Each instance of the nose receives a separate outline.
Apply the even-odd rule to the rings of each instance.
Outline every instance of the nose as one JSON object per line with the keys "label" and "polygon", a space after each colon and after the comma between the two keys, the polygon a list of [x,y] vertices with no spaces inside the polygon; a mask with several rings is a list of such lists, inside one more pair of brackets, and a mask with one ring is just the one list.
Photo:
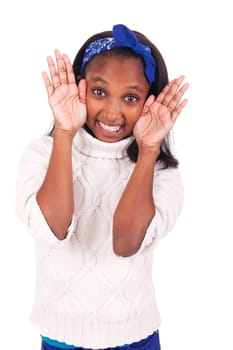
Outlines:
{"label": "nose", "polygon": [[109,121],[115,121],[121,117],[121,107],[119,101],[113,98],[109,99],[106,101],[104,110],[105,114],[105,119]]}

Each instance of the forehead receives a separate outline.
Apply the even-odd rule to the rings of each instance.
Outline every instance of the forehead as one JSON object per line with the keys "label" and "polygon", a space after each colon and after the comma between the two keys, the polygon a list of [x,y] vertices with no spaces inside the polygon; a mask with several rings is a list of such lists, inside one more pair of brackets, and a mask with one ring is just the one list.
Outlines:
{"label": "forehead", "polygon": [[96,54],[92,56],[95,57],[115,57],[119,59],[128,58],[135,58],[141,60],[143,63],[143,60],[141,56],[133,51],[131,48],[127,47],[113,47],[115,48],[107,49],[99,53],[98,54],[96,50]]}
{"label": "forehead", "polygon": [[108,81],[112,79],[123,80],[148,85],[147,79],[146,79],[144,71],[144,65],[143,60],[139,57],[127,57],[120,55],[97,55],[89,62],[86,68],[86,72],[85,76],[87,79],[94,75],[98,75],[102,77]]}

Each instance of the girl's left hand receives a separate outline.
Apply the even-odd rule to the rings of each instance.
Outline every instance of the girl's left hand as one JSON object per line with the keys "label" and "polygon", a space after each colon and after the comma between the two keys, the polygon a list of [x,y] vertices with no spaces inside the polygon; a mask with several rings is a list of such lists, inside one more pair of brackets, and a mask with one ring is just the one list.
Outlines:
{"label": "girl's left hand", "polygon": [[146,147],[158,149],[166,135],[167,135],[172,128],[177,118],[187,103],[187,99],[182,100],[183,95],[189,87],[189,83],[182,84],[185,78],[182,74],[179,78],[175,79],[168,83],[158,96],[156,99],[152,94],[146,101],[142,113],[136,123],[134,129],[134,135],[139,148],[142,147]]}

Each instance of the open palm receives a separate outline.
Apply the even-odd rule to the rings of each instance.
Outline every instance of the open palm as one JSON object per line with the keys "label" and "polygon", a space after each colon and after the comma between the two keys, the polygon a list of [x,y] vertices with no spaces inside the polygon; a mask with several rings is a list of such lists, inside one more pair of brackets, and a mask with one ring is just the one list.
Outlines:
{"label": "open palm", "polygon": [[177,79],[172,80],[162,91],[156,99],[152,94],[146,101],[141,115],[137,121],[134,128],[134,134],[137,142],[139,146],[158,147],[169,132],[172,128],[177,118],[187,103],[187,99],[182,100],[182,98],[189,85],[187,83],[183,85],[182,84],[185,76],[182,76]]}
{"label": "open palm", "polygon": [[50,78],[46,72],[41,73],[47,90],[49,104],[54,116],[55,123],[55,127],[75,134],[85,122],[87,113],[86,104],[86,84],[85,80],[81,80],[78,86],[76,84],[74,75],[71,63],[67,55],[61,55],[59,51],[55,49],[55,52],[57,67],[52,59],[49,55],[47,59],[50,74]]}

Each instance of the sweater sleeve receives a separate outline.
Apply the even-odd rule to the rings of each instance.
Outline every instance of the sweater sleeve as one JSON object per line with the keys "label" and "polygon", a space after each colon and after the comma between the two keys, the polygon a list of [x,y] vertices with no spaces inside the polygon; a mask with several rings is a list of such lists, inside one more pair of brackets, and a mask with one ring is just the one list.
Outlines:
{"label": "sweater sleeve", "polygon": [[[45,177],[52,149],[52,144],[53,140],[50,136],[45,136],[40,139],[33,141],[26,147],[22,156],[19,162],[18,173],[18,177],[16,183],[16,203],[15,208],[18,219],[22,222],[33,238],[41,240],[51,241],[51,243],[59,241],[58,240],[50,228],[36,200],[36,195]],[[73,229],[73,219],[67,233],[66,239],[68,239],[72,233]]]}
{"label": "sweater sleeve", "polygon": [[178,168],[172,168],[164,169],[157,167],[154,179],[153,194],[154,199],[156,208],[156,213],[147,230],[138,252],[139,253],[148,246],[153,243],[153,246],[157,244],[160,240],[170,232],[175,225],[176,221],[182,210],[184,193],[180,172]]}

